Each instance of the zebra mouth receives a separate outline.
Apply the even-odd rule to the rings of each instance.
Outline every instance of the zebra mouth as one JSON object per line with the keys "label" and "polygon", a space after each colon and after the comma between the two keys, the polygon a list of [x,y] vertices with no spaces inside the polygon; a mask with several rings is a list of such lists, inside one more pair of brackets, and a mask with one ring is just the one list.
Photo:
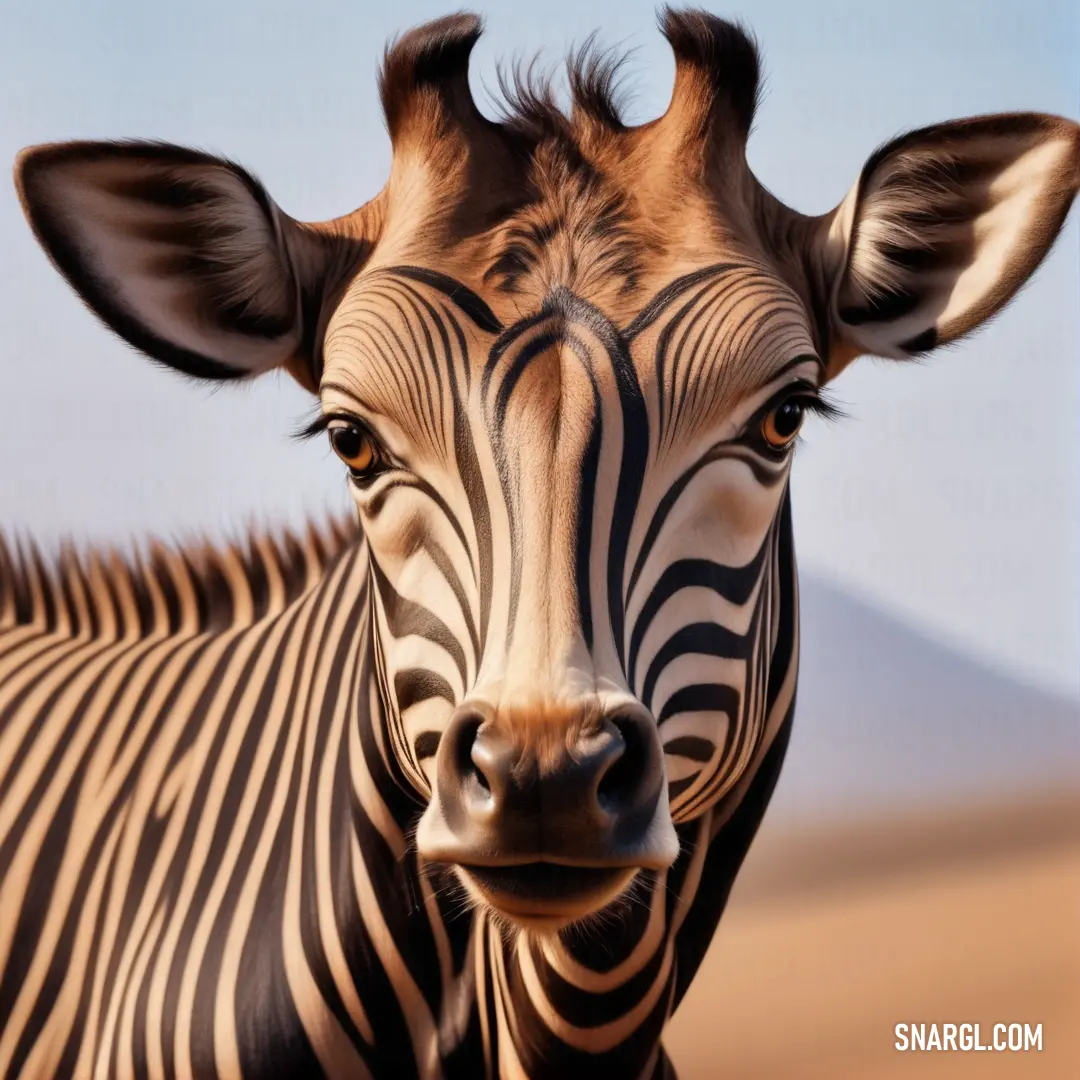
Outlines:
{"label": "zebra mouth", "polygon": [[574,866],[540,861],[527,864],[496,866],[458,865],[471,887],[487,903],[512,920],[526,923],[541,922],[563,925],[598,911],[620,895],[637,872],[635,867]]}

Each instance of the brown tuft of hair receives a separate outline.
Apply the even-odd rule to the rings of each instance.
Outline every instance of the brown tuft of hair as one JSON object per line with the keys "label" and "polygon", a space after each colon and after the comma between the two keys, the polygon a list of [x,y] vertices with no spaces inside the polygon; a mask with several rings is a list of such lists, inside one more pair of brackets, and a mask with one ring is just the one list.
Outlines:
{"label": "brown tuft of hair", "polygon": [[[553,71],[540,65],[536,58],[498,70],[498,87],[502,100],[500,128],[512,140],[532,146],[551,140],[572,143],[585,122],[615,134],[627,131],[621,111],[620,78],[626,57],[597,47],[595,33],[566,57],[566,70],[572,109],[570,116],[557,102]],[[729,123],[745,141],[754,120],[760,89],[759,51],[751,35],[741,26],[696,9],[678,10],[665,6],[659,17],[660,28],[675,53],[678,72],[692,73],[703,116]],[[458,13],[413,29],[387,47],[379,82],[382,103],[392,140],[402,131],[419,92],[430,88],[448,101],[456,97],[457,108],[467,99],[469,111],[478,116],[468,94],[468,65],[471,52],[483,30],[482,20],[472,13]]]}
{"label": "brown tuft of hair", "polygon": [[469,56],[483,30],[482,19],[473,13],[460,12],[415,28],[387,45],[379,78],[379,92],[391,139],[400,133],[416,94],[426,88],[440,89],[467,79]]}
{"label": "brown tuft of hair", "polygon": [[675,53],[677,69],[690,69],[700,76],[703,84],[711,92],[712,98],[704,103],[710,115],[724,114],[744,140],[749,136],[759,102],[761,79],[759,49],[752,34],[739,24],[726,21],[699,9],[676,10],[667,5],[659,14],[659,27]]}

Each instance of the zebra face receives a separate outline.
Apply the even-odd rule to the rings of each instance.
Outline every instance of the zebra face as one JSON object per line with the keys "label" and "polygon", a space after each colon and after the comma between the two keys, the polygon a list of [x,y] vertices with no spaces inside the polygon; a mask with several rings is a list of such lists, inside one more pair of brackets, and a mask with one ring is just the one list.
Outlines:
{"label": "zebra face", "polygon": [[381,754],[426,803],[415,837],[422,858],[453,866],[478,901],[522,924],[557,927],[601,909],[640,876],[661,877],[680,851],[678,826],[699,818],[698,833],[717,837],[792,714],[798,650],[796,587],[787,488],[793,441],[805,410],[822,407],[818,390],[862,353],[904,359],[959,339],[1004,307],[1046,255],[1076,193],[1080,127],[1062,118],[1030,113],[974,118],[912,132],[875,151],[841,204],[818,218],[783,205],[755,180],[745,157],[759,85],[757,52],[741,30],[699,12],[667,12],[663,27],[677,60],[671,102],[663,116],[634,128],[623,123],[611,94],[618,63],[585,48],[569,68],[573,111],[564,113],[543,81],[508,85],[504,119],[485,118],[470,99],[468,65],[480,22],[461,14],[409,32],[387,51],[379,83],[393,152],[388,184],[358,210],[328,222],[300,223],[284,213],[251,174],[221,158],[161,143],[68,143],[26,150],[15,166],[20,196],[39,241],[93,310],[131,345],[189,376],[222,381],[284,368],[320,398],[323,430],[348,471],[371,566],[357,586],[373,629],[363,628],[365,693]]}
{"label": "zebra face", "polygon": [[[416,837],[423,858],[454,865],[471,892],[518,922],[559,924],[606,906],[641,871],[661,871],[680,849],[673,823],[690,820],[730,792],[753,761],[781,692],[769,685],[780,620],[780,582],[794,573],[787,538],[786,485],[794,442],[805,410],[816,406],[820,367],[800,303],[776,276],[750,261],[726,260],[674,279],[621,325],[566,285],[548,289],[525,315],[507,321],[459,279],[414,266],[375,268],[358,277],[330,322],[326,338],[320,423],[345,466],[370,550],[377,646],[390,743],[416,789],[429,801]],[[780,676],[794,676],[789,633]]]}

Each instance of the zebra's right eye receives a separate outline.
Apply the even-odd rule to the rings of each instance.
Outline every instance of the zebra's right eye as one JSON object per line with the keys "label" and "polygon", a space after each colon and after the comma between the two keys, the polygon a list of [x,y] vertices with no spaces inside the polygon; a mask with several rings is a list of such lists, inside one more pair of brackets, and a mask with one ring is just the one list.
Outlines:
{"label": "zebra's right eye", "polygon": [[328,429],[331,444],[335,452],[355,477],[368,476],[378,467],[380,460],[376,445],[370,434],[358,426],[347,421],[333,421]]}
{"label": "zebra's right eye", "polygon": [[805,416],[806,408],[804,402],[799,397],[789,397],[773,408],[763,418],[761,432],[766,444],[772,449],[777,451],[785,449],[793,442],[798,434]]}

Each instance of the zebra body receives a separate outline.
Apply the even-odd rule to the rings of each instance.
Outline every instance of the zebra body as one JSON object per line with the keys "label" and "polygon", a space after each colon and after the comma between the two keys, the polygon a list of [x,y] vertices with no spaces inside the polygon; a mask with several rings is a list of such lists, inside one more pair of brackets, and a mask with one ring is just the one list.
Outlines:
{"label": "zebra body", "polygon": [[[4,760],[22,768],[5,776],[2,811],[6,876],[0,907],[20,914],[2,927],[4,1031],[0,1074],[7,1076],[424,1077],[532,1076],[606,1069],[609,1075],[665,1076],[659,1033],[701,961],[780,768],[791,709],[747,797],[718,806],[680,827],[681,859],[595,929],[567,941],[515,941],[488,913],[463,909],[460,892],[422,869],[408,837],[423,806],[379,733],[385,730],[372,638],[368,554],[363,539],[340,529],[279,545],[260,539],[247,553],[202,551],[201,566],[163,549],[143,566],[66,556],[52,572],[31,553],[3,563],[4,622],[0,624],[0,711]],[[48,666],[50,705],[34,700]]]}
{"label": "zebra body", "polygon": [[564,116],[545,87],[520,79],[503,122],[482,118],[468,96],[467,64],[480,24],[460,15],[411,32],[388,51],[380,85],[395,156],[387,188],[355,213],[313,226],[289,219],[249,173],[226,161],[159,143],[73,143],[26,150],[15,173],[29,221],[54,263],[109,326],[153,358],[198,379],[238,379],[282,367],[320,398],[308,435],[325,434],[347,471],[358,523],[229,547],[42,559],[31,544],[0,553],[0,1076],[93,1078],[462,1077],[673,1076],[661,1031],[696,973],[779,774],[794,712],[798,657],[798,603],[788,479],[796,436],[806,411],[829,412],[823,387],[860,353],[911,357],[963,335],[1005,305],[1050,248],[1078,186],[1080,127],[1033,113],[962,121],[906,135],[877,151],[834,212],[812,219],[781,205],[751,177],[744,155],[758,88],[758,56],[742,30],[706,14],[665,12],[662,26],[677,56],[673,103],[663,118],[633,130],[622,123],[610,93],[616,67],[587,48],[570,65],[574,112]]}

